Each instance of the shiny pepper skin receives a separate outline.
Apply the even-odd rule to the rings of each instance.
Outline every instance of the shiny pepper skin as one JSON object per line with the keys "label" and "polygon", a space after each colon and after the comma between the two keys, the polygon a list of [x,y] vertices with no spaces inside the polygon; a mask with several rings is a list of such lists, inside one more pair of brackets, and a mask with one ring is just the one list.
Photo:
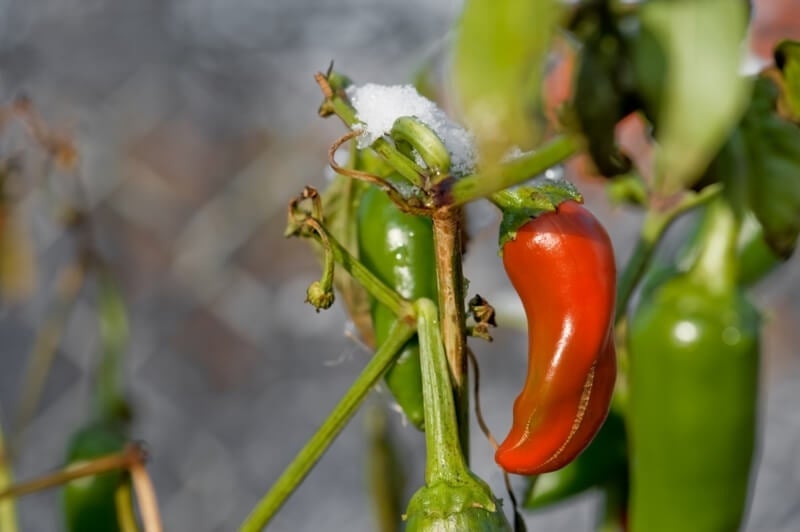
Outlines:
{"label": "shiny pepper skin", "polygon": [[[403,297],[410,300],[426,297],[436,300],[437,286],[432,224],[430,219],[403,213],[382,190],[372,186],[362,196],[358,213],[358,239],[359,259],[382,281],[395,290]],[[424,420],[419,347],[418,339],[414,337],[404,347],[394,363],[386,373],[385,378],[388,387],[411,423],[422,429]],[[381,344],[388,334],[395,317],[389,308],[372,301],[372,317],[377,346]]]}
{"label": "shiny pepper skin", "polygon": [[694,282],[685,274],[671,279],[654,292],[652,299],[643,303],[632,321],[630,334],[631,364],[632,433],[634,453],[632,507],[634,530],[665,532],[673,530],[730,531],[739,529],[745,505],[755,441],[756,401],[758,374],[758,315],[743,297],[730,294],[711,295],[703,284]]}
{"label": "shiny pepper skin", "polygon": [[525,223],[503,247],[503,262],[510,280],[522,301],[528,322],[529,344],[529,367],[524,387],[514,404],[512,429],[496,451],[496,462],[507,472],[530,475],[557,470],[571,461],[588,446],[606,418],[616,377],[616,359],[613,333],[616,275],[612,244],[605,230],[592,214],[577,202],[569,200],[560,204],[556,211],[543,214]]}

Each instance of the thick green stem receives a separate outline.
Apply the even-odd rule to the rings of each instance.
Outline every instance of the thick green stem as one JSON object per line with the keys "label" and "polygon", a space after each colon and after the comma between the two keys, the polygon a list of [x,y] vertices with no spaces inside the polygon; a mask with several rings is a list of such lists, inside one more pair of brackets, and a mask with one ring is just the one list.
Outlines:
{"label": "thick green stem", "polygon": [[701,230],[699,253],[689,273],[711,291],[723,293],[728,292],[731,286],[735,285],[737,276],[736,248],[740,223],[732,209],[721,197],[708,206],[704,224]]}
{"label": "thick green stem", "polygon": [[465,459],[458,446],[452,444],[459,439],[459,427],[456,421],[456,413],[450,381],[447,359],[445,354],[437,307],[433,302],[427,299],[421,299],[416,302],[417,314],[417,324],[420,346],[423,392],[426,424],[425,432],[427,456],[426,469],[426,485],[431,486],[439,482],[452,481],[454,476],[465,477],[469,475]]}
{"label": "thick green stem", "polygon": [[407,318],[413,318],[414,314],[410,314],[406,319],[398,320],[392,327],[388,337],[380,347],[359,376],[317,431],[300,451],[243,523],[240,532],[255,532],[263,529],[292,493],[296,489],[354,414],[360,404],[390,365],[401,348],[414,335],[415,327],[407,322]]}
{"label": "thick green stem", "polygon": [[632,254],[619,278],[617,289],[615,323],[619,323],[625,315],[629,300],[635,288],[645,272],[655,249],[662,236],[672,223],[682,214],[689,210],[707,202],[716,197],[721,192],[721,186],[717,184],[706,187],[699,193],[687,193],[676,203],[663,210],[652,209],[648,210],[642,225],[642,229]]}
{"label": "thick green stem", "polygon": [[449,175],[451,163],[450,154],[438,134],[415,117],[400,117],[394,123],[390,134],[398,147],[402,149],[404,144],[415,151],[426,165],[428,172],[433,183],[440,181]]}
{"label": "thick green stem", "polygon": [[433,222],[438,292],[438,301],[444,345],[453,385],[461,445],[465,457],[469,457],[469,405],[466,348],[466,339],[462,258],[462,213],[460,209],[445,208],[435,212],[432,218]]}
{"label": "thick green stem", "polygon": [[419,187],[423,186],[424,182],[423,176],[425,172],[421,167],[400,152],[389,142],[383,138],[378,138],[369,146],[378,154],[401,175],[414,185]]}
{"label": "thick green stem", "polygon": [[123,354],[128,342],[129,330],[127,314],[124,301],[116,286],[107,273],[99,275],[99,293],[97,307],[99,316],[102,352],[98,371],[96,389],[96,407],[101,418],[108,420],[115,420],[125,416],[124,407],[124,397],[122,391],[122,364]]}
{"label": "thick green stem", "polygon": [[564,135],[549,141],[534,152],[526,154],[507,162],[482,172],[465,177],[454,182],[450,190],[441,195],[443,204],[461,205],[490,195],[504,189],[526,181],[574,155],[580,145],[577,137],[570,135]]}
{"label": "thick green stem", "polygon": [[491,490],[487,484],[469,471],[465,457],[457,440],[460,438],[452,389],[437,308],[430,299],[421,299],[416,302],[425,421],[426,457],[425,485],[412,496],[405,517],[408,531],[511,531],[510,527]]}

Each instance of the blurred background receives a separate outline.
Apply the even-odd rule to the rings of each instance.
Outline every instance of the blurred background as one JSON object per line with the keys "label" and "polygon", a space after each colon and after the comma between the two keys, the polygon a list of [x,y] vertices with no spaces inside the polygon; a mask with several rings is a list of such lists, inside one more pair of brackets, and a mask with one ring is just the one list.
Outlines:
{"label": "blurred background", "polygon": [[[225,531],[238,525],[351,383],[371,354],[347,334],[347,317],[339,305],[317,315],[304,301],[306,287],[321,271],[306,241],[283,239],[286,202],[307,184],[324,187],[327,146],[345,130],[337,120],[321,120],[316,113],[321,97],[312,76],[331,62],[357,82],[406,83],[425,60],[441,55],[462,3],[456,0],[139,0],[133,3],[104,0],[0,0],[0,106],[24,94],[48,126],[73,142],[79,157],[75,171],[57,166],[18,122],[1,121],[0,158],[17,164],[17,182],[8,201],[37,265],[28,293],[0,304],[0,413],[17,479],[26,479],[60,467],[69,435],[88,419],[93,366],[100,354],[92,284],[62,312],[64,326],[39,403],[24,427],[16,422],[27,364],[40,330],[53,312],[56,278],[75,257],[75,239],[59,221],[58,212],[69,205],[90,210],[95,242],[123,287],[131,318],[131,340],[125,359],[125,382],[135,411],[133,437],[145,441],[151,453],[150,467],[167,531]],[[800,530],[800,258],[795,256],[751,292],[765,315],[761,455],[748,531]],[[271,530],[370,530],[374,527],[366,481],[364,415],[358,414],[272,523]],[[526,361],[524,332],[500,324],[494,344],[474,343],[482,368],[482,404],[492,430],[501,437],[510,423],[510,406],[520,387]],[[465,267],[471,290],[503,305],[511,293],[496,254],[496,223],[489,209],[478,210]],[[800,38],[800,6],[790,0],[762,0],[756,5],[749,43],[754,57],[768,62],[773,44],[783,37]],[[571,172],[586,195],[588,205],[609,228],[620,261],[628,256],[639,226],[636,211],[611,208],[599,183]],[[531,530],[590,531],[598,495],[589,493],[575,502],[526,516]],[[424,449],[421,434],[403,424],[399,414],[390,420],[404,466],[408,496],[421,484]],[[44,491],[19,500],[21,531],[60,530],[57,491]],[[489,445],[475,426],[471,451],[475,470],[502,494],[502,480]],[[389,404],[389,395],[379,389],[368,402]]]}

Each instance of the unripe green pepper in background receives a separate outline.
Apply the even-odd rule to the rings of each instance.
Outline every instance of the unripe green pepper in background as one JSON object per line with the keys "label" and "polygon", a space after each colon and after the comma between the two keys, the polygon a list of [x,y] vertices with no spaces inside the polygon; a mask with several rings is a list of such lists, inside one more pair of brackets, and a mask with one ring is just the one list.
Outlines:
{"label": "unripe green pepper in background", "polygon": [[[430,219],[403,213],[381,189],[371,185],[362,196],[358,212],[358,243],[359,259],[382,281],[393,288],[403,297],[412,301],[422,297],[436,299],[437,286],[432,224]],[[415,337],[406,344],[392,367],[386,372],[385,379],[388,387],[410,421],[419,428],[423,427],[424,416],[418,339]],[[389,309],[372,300],[372,316],[377,347],[384,341],[395,318]]]}
{"label": "unripe green pepper in background", "polygon": [[[69,532],[86,532],[91,531],[114,532],[120,529],[117,514],[115,495],[117,489],[124,480],[125,473],[121,471],[110,471],[101,474],[80,478],[67,483],[63,489],[62,496],[66,527]],[[122,451],[127,441],[121,426],[113,423],[97,422],[89,425],[77,432],[70,441],[67,453],[67,464],[72,465],[87,462],[100,457]]]}
{"label": "unripe green pepper in background", "polygon": [[755,444],[757,391],[759,364],[759,317],[755,308],[746,300],[736,283],[736,243],[738,223],[729,207],[720,200],[709,206],[702,231],[699,252],[691,268],[670,278],[646,296],[630,319],[629,334],[630,366],[630,405],[629,430],[631,437],[631,531],[636,532],[671,532],[682,529],[703,532],[738,530],[745,508]]}
{"label": "unripe green pepper in background", "polygon": [[[99,321],[102,351],[96,367],[95,381],[93,387],[93,419],[73,435],[68,445],[66,463],[72,466],[122,451],[128,441],[127,430],[132,413],[122,390],[122,359],[128,343],[129,329],[126,307],[122,295],[114,282],[106,275],[99,275],[97,310]],[[114,532],[120,530],[116,493],[118,488],[129,479],[127,472],[118,470],[80,478],[69,482],[62,489],[62,502],[67,532]]]}

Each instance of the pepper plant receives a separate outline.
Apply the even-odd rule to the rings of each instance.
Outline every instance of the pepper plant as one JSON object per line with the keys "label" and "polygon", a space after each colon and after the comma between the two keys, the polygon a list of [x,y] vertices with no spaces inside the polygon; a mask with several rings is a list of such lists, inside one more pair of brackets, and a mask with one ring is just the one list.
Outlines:
{"label": "pepper plant", "polygon": [[[346,307],[362,341],[376,350],[357,379],[240,526],[246,532],[264,529],[382,378],[427,448],[425,481],[400,515],[409,530],[524,530],[524,511],[535,511],[596,487],[605,493],[604,511],[596,523],[599,531],[735,530],[742,527],[756,454],[760,317],[743,291],[792,255],[800,228],[800,44],[782,41],[775,50],[775,66],[750,74],[739,72],[750,2],[735,0],[640,1],[466,0],[453,45],[451,89],[458,104],[453,119],[410,87],[362,86],[332,68],[315,76],[323,97],[319,116],[339,118],[347,131],[329,147],[329,163],[337,175],[322,192],[308,186],[289,204],[286,236],[309,239],[322,262],[323,276],[307,288],[306,300],[321,311],[338,302]],[[495,320],[490,302],[471,294],[461,266],[466,244],[464,205],[487,199],[502,213],[497,250],[527,314],[529,365],[525,385],[513,407],[514,421],[507,438],[499,445],[487,430],[500,469],[529,478],[519,507],[507,481],[509,506],[469,469],[469,403],[479,406],[478,394],[470,398],[467,338],[488,339]],[[575,183],[536,177],[580,154],[601,179],[606,179],[610,199],[641,210],[639,234],[631,255],[619,264],[608,234],[586,206]],[[569,99],[546,108],[542,79],[556,48],[574,57]],[[645,125],[654,158],[641,159],[616,142],[619,123],[632,115]],[[682,249],[667,261],[654,259],[675,219],[693,213]],[[388,531],[397,524],[391,515],[380,520]],[[344,164],[335,154],[347,152]]]}
{"label": "pepper plant", "polygon": [[[587,1],[568,7],[556,2],[466,2],[454,46],[452,84],[473,153],[467,165],[451,123],[415,104],[376,119],[364,99],[392,109],[391,87],[369,93],[335,70],[316,76],[324,97],[319,115],[339,118],[349,131],[331,146],[329,161],[337,175],[322,194],[308,187],[290,206],[287,235],[311,239],[325,263],[324,276],[310,287],[306,299],[320,310],[341,299],[363,339],[377,349],[362,375],[242,525],[242,531],[261,530],[306,475],[382,374],[411,423],[424,431],[428,457],[425,486],[412,498],[404,518],[412,530],[506,530],[499,501],[468,469],[468,336],[487,339],[495,318],[490,304],[477,296],[468,304],[461,262],[465,248],[463,205],[486,198],[502,212],[498,250],[528,315],[530,361],[526,385],[514,406],[514,426],[495,456],[502,470],[531,477],[521,507],[536,510],[596,487],[606,493],[605,513],[597,522],[603,530],[731,530],[742,526],[755,452],[760,319],[740,288],[758,281],[792,253],[800,226],[800,138],[794,104],[798,99],[794,45],[785,42],[777,48],[777,66],[752,75],[740,73],[740,50],[749,12],[747,2]],[[581,193],[568,181],[531,179],[578,154],[587,155],[597,173],[608,179],[609,198],[643,209],[641,230],[631,256],[618,268],[607,233],[582,204]],[[543,109],[540,86],[548,55],[558,45],[576,56],[570,98],[556,109]],[[615,141],[618,122],[632,114],[648,125],[654,153],[651,165],[643,164]],[[696,210],[684,246],[669,264],[652,259],[675,219]],[[349,142],[347,164],[338,164],[333,154]],[[524,529],[524,519],[515,511],[514,529]]]}

